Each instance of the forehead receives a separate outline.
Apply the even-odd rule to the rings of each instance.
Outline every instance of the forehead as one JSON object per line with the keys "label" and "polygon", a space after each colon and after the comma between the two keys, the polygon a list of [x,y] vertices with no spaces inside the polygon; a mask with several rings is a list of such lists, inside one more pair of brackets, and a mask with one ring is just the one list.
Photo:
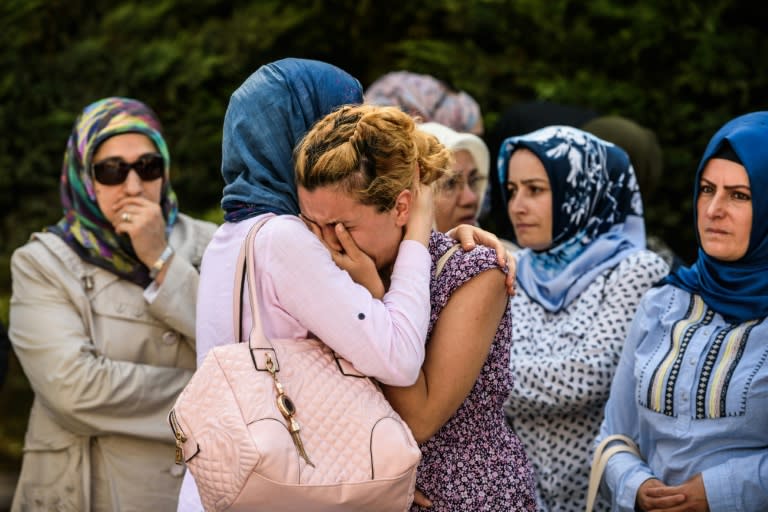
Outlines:
{"label": "forehead", "polygon": [[116,156],[129,158],[149,152],[153,152],[157,151],[156,147],[149,137],[141,133],[130,132],[115,135],[108,138],[99,145],[94,154],[94,160],[112,157]]}
{"label": "forehead", "polygon": [[477,165],[472,155],[468,150],[464,149],[458,149],[453,152],[454,164],[454,168],[465,170],[463,169],[475,168]]}
{"label": "forehead", "polygon": [[368,210],[374,208],[362,204],[348,193],[335,185],[318,187],[310,191],[300,185],[298,189],[299,206],[302,214],[309,220],[318,224],[345,223],[356,221],[364,217]]}
{"label": "forehead", "polygon": [[717,182],[721,182],[725,185],[736,186],[738,185],[749,186],[750,182],[746,168],[742,165],[733,161],[719,158],[713,158],[705,166],[701,174],[701,178],[710,181]]}
{"label": "forehead", "polygon": [[542,180],[549,181],[547,173],[541,160],[531,151],[525,148],[518,148],[510,156],[508,167],[508,181],[536,180]]}

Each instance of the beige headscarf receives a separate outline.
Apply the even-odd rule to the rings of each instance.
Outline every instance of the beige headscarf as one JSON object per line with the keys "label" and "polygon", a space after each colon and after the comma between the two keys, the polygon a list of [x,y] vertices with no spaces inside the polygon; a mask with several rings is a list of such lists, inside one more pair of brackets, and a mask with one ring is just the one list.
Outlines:
{"label": "beige headscarf", "polygon": [[[417,125],[418,129],[434,135],[438,139],[440,143],[453,152],[460,150],[465,150],[469,152],[473,159],[478,169],[478,175],[484,178],[478,185],[474,191],[481,202],[486,192],[488,185],[490,159],[488,147],[480,137],[471,133],[457,132],[450,128],[441,124],[433,122],[428,122]],[[480,208],[479,203],[477,213],[479,216]]]}

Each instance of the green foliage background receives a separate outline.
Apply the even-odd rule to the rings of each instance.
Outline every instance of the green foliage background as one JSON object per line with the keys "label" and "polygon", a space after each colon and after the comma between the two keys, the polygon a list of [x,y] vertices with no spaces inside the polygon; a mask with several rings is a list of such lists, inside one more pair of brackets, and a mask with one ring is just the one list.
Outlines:
{"label": "green foliage background", "polygon": [[[10,292],[8,257],[33,231],[57,220],[60,215],[57,185],[63,152],[74,119],[85,104],[108,95],[137,97],[152,106],[162,119],[171,152],[174,185],[183,210],[219,221],[221,125],[230,94],[260,65],[287,56],[314,58],[334,63],[358,77],[365,87],[386,71],[404,69],[433,74],[472,94],[483,107],[486,128],[492,127],[502,109],[520,100],[543,99],[590,107],[600,112],[625,115],[656,131],[664,148],[665,176],[653,197],[645,197],[648,229],[660,234],[689,262],[695,257],[691,216],[691,178],[707,140],[722,123],[735,115],[768,107],[768,71],[767,4],[726,0],[427,0],[399,3],[365,0],[159,0],[151,2],[92,0],[4,0],[0,5],[0,205],[0,287],[2,320],[7,321],[7,296]],[[14,360],[13,371],[0,396],[0,458],[18,459],[30,394]]]}

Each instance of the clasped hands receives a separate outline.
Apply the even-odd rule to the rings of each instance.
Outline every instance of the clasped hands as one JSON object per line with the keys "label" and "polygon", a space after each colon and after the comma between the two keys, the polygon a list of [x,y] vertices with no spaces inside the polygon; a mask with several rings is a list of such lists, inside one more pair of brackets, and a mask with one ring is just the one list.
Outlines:
{"label": "clasped hands", "polygon": [[702,475],[699,473],[680,485],[674,486],[668,486],[658,479],[654,478],[649,479],[642,483],[638,489],[636,499],[636,504],[639,509],[646,512],[664,511],[669,512],[707,512],[709,509]]}

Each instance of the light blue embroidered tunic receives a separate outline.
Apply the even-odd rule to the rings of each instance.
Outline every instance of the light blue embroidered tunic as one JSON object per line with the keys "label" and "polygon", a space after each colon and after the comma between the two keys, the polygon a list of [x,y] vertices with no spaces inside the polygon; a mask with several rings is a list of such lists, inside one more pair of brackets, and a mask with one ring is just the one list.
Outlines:
{"label": "light blue embroidered tunic", "polygon": [[644,462],[629,453],[619,453],[610,458],[602,483],[611,491],[613,510],[634,511],[637,489],[646,479],[656,477],[668,485],[679,485],[698,473],[702,474],[710,510],[747,511],[767,511],[768,506],[768,323],[764,319],[737,324],[729,323],[705,304],[700,298],[670,284],[648,292],[641,303],[630,330],[613,383],[598,442],[607,435],[621,432],[638,441]]}

